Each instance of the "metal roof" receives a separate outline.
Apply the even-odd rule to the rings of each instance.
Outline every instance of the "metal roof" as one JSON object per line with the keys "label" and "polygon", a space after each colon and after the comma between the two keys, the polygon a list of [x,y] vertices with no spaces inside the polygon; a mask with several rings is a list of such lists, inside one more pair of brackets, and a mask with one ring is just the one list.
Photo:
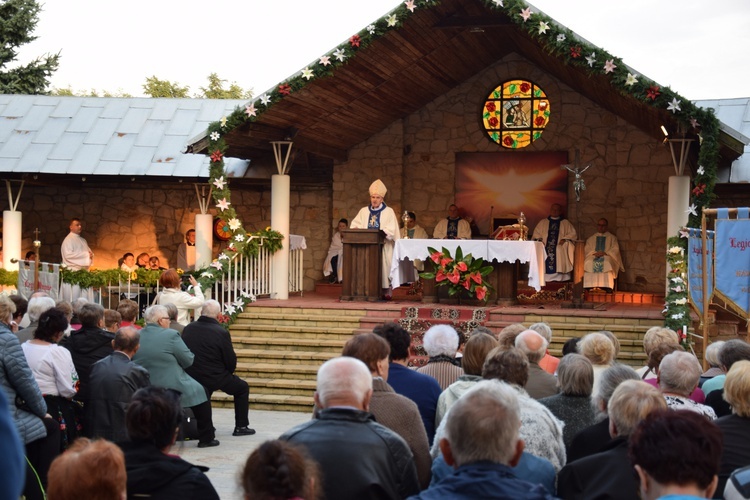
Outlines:
{"label": "metal roof", "polygon": [[750,145],[748,139],[750,136],[750,98],[733,98],[729,99],[703,100],[695,101],[696,105],[706,108],[713,108],[717,117],[722,123],[743,135],[737,139],[744,142],[744,153],[732,163],[729,179],[724,179],[724,181],[735,182],[750,182]]}
{"label": "metal roof", "polygon": [[[0,94],[0,172],[17,174],[34,173],[53,174],[188,177],[208,178],[210,160],[207,156],[183,153],[191,138],[208,127],[209,123],[219,120],[247,102],[243,100],[143,98],[74,97]],[[230,176],[242,177],[247,169],[249,161],[227,158],[227,170]]]}

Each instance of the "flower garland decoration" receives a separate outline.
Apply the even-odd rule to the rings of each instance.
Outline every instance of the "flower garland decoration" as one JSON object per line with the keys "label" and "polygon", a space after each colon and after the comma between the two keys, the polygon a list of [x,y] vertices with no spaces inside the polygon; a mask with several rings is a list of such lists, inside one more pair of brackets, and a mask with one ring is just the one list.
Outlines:
{"label": "flower garland decoration", "polygon": [[451,256],[450,250],[443,247],[441,252],[429,246],[430,259],[434,264],[434,272],[426,272],[420,273],[420,277],[427,279],[435,279],[437,286],[448,286],[448,293],[451,297],[460,293],[468,293],[469,296],[486,302],[494,289],[485,279],[493,270],[492,265],[486,265],[482,258],[473,258],[472,253],[464,256],[460,245],[456,250],[455,258]]}
{"label": "flower garland decoration", "polygon": [[688,304],[687,281],[687,264],[686,251],[679,237],[668,238],[667,262],[669,267],[667,293],[665,299],[665,326],[679,333],[683,344],[687,348],[687,338],[682,334],[684,325],[686,326],[690,316],[690,309]]}
{"label": "flower garland decoration", "polygon": [[[539,43],[543,50],[559,59],[565,64],[576,67],[591,76],[606,79],[614,89],[642,104],[670,112],[676,121],[698,135],[700,144],[699,161],[701,168],[694,179],[696,189],[691,194],[689,226],[699,227],[701,212],[713,200],[719,156],[719,122],[712,110],[698,107],[672,90],[641,75],[632,73],[621,59],[580,38],[571,30],[556,23],[553,19],[530,6],[523,0],[479,0],[493,10],[501,11],[522,30]],[[420,10],[437,6],[441,0],[406,0],[396,8],[358,32],[290,78],[252,102],[253,114],[238,107],[231,115],[211,124],[208,129],[210,141],[208,150],[226,152],[223,135],[244,124],[258,120],[267,109],[283,99],[294,99],[296,92],[318,79],[332,76],[338,68],[346,64],[360,51],[368,47],[373,41],[394,29],[399,29],[406,19]],[[223,160],[211,163],[211,182],[224,176]],[[670,324],[674,324],[670,317],[680,314],[668,301],[664,312]],[[679,320],[683,326],[689,324],[689,315],[685,315]],[[228,206],[222,210],[221,216],[234,211]],[[219,191],[229,200],[228,188]],[[214,199],[220,202],[219,193],[214,192]],[[685,241],[676,245],[686,247]]]}

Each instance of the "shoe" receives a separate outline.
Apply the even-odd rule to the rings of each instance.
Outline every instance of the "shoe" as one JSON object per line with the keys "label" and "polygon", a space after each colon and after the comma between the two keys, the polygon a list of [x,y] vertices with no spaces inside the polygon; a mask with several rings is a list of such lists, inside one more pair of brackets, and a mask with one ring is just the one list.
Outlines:
{"label": "shoe", "polygon": [[199,448],[205,448],[219,446],[220,444],[219,440],[214,439],[213,440],[204,442],[199,442],[197,446]]}
{"label": "shoe", "polygon": [[232,435],[235,436],[244,436],[253,435],[257,432],[253,429],[248,427],[249,426],[245,426],[243,427],[235,427],[233,432]]}

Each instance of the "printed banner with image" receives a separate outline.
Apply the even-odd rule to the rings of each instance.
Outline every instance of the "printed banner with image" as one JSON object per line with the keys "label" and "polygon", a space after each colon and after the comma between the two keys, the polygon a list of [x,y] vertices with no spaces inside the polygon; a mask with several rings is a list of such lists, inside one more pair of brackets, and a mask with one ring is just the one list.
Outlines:
{"label": "printed banner with image", "polygon": [[734,311],[746,318],[750,312],[750,219],[746,217],[747,209],[738,209],[738,219],[726,219],[726,209],[720,209],[716,220],[715,243],[715,294],[725,300]]}
{"label": "printed banner with image", "polygon": [[[59,272],[60,264],[41,264],[38,277],[39,281],[37,290],[45,292],[52,298],[57,301],[59,293]],[[17,288],[19,295],[28,300],[35,291],[34,286],[34,271],[32,267],[28,267],[21,263],[19,263],[19,270]]]}
{"label": "printed banner with image", "polygon": [[[702,316],[703,313],[703,286],[702,237],[700,229],[688,228],[688,295],[690,303]],[[707,254],[706,259],[707,293],[709,301],[713,295],[713,287],[714,283],[713,274],[714,231],[706,231]]]}

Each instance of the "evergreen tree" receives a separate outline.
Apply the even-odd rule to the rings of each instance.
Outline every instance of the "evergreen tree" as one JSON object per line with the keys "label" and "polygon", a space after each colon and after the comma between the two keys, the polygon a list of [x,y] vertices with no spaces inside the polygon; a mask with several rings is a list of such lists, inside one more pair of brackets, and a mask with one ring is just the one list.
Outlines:
{"label": "evergreen tree", "polygon": [[50,77],[59,67],[59,54],[40,57],[23,66],[8,68],[9,64],[17,58],[19,47],[29,43],[37,38],[32,34],[38,22],[38,15],[41,9],[40,5],[34,0],[3,0],[0,4],[0,94],[41,94],[46,93]]}

